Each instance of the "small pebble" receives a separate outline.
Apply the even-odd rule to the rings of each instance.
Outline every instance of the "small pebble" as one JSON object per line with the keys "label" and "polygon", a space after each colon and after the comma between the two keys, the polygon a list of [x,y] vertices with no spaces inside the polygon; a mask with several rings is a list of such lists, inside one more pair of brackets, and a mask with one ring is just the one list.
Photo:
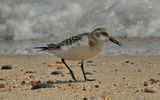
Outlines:
{"label": "small pebble", "polygon": [[125,60],[125,63],[130,63],[130,61],[129,60]]}
{"label": "small pebble", "polygon": [[29,81],[22,81],[21,84],[24,85],[30,85],[32,83]]}
{"label": "small pebble", "polygon": [[43,88],[52,88],[56,87],[49,83],[41,83],[34,85],[31,89],[33,90]]}
{"label": "small pebble", "polygon": [[24,81],[22,81],[21,84],[23,85],[27,82]]}
{"label": "small pebble", "polygon": [[159,80],[153,79],[148,80],[154,82]]}
{"label": "small pebble", "polygon": [[132,65],[135,63],[128,61],[130,60],[125,60],[125,63]]}
{"label": "small pebble", "polygon": [[26,73],[36,73],[36,71],[26,71]]}
{"label": "small pebble", "polygon": [[54,64],[48,64],[48,67],[54,67]]}
{"label": "small pebble", "polygon": [[2,66],[1,69],[4,70],[12,69],[12,66]]}
{"label": "small pebble", "polygon": [[60,61],[56,61],[56,64],[62,64],[64,63]]}
{"label": "small pebble", "polygon": [[1,78],[0,77],[0,81],[5,81],[7,79]]}
{"label": "small pebble", "polygon": [[93,61],[85,61],[88,63],[93,63]]}
{"label": "small pebble", "polygon": [[35,76],[28,76],[32,79],[35,79]]}
{"label": "small pebble", "polygon": [[58,66],[57,69],[58,70],[64,69],[64,67],[62,66]]}
{"label": "small pebble", "polygon": [[54,82],[56,81],[50,80],[48,81],[47,82],[47,83],[52,84],[56,83]]}
{"label": "small pebble", "polygon": [[62,74],[62,72],[60,71],[55,71],[50,73],[52,74],[50,75],[55,75]]}
{"label": "small pebble", "polygon": [[105,99],[109,97],[110,96],[104,96],[106,95],[102,96],[99,96],[104,99]]}
{"label": "small pebble", "polygon": [[143,86],[148,86],[148,84],[146,83],[144,83]]}
{"label": "small pebble", "polygon": [[117,86],[117,84],[114,84],[114,86]]}
{"label": "small pebble", "polygon": [[138,69],[137,72],[144,72],[140,69]]}
{"label": "small pebble", "polygon": [[95,70],[93,70],[93,72],[98,72]]}
{"label": "small pebble", "polygon": [[95,88],[99,88],[99,85],[95,85]]}
{"label": "small pebble", "polygon": [[102,82],[99,82],[100,85]]}
{"label": "small pebble", "polygon": [[159,85],[160,81],[160,80],[152,79],[148,80],[151,81],[151,84],[157,84],[158,83]]}
{"label": "small pebble", "polygon": [[115,71],[118,71],[118,69],[115,69]]}
{"label": "small pebble", "polygon": [[33,87],[35,85],[41,83],[40,79],[39,81],[32,81],[30,82]]}
{"label": "small pebble", "polygon": [[87,91],[86,88],[81,89],[84,91]]}
{"label": "small pebble", "polygon": [[88,98],[84,97],[83,100],[88,100]]}
{"label": "small pebble", "polygon": [[130,64],[133,65],[135,63],[131,62]]}
{"label": "small pebble", "polygon": [[41,63],[44,65],[47,63],[45,62]]}
{"label": "small pebble", "polygon": [[156,91],[157,90],[153,87],[149,86],[145,88],[144,91],[144,92],[149,93],[155,93]]}
{"label": "small pebble", "polygon": [[4,84],[0,84],[0,88],[5,88],[5,85]]}

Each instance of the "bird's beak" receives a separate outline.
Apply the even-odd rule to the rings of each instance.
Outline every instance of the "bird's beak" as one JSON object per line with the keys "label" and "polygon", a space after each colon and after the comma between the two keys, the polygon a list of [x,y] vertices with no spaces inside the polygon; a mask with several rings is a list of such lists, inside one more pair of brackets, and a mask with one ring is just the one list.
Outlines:
{"label": "bird's beak", "polygon": [[109,37],[109,40],[114,43],[120,46],[121,48],[123,44],[114,39],[115,38]]}

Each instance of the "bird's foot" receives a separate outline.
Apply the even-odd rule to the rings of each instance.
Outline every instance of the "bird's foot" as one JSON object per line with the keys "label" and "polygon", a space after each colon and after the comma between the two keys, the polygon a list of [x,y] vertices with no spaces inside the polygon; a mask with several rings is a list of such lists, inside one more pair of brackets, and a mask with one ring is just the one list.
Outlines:
{"label": "bird's foot", "polygon": [[74,81],[78,81],[77,80],[74,75],[75,74],[71,73],[72,78]]}
{"label": "bird's foot", "polygon": [[76,82],[78,80],[76,79],[72,79]]}
{"label": "bird's foot", "polygon": [[97,79],[91,79],[85,78],[85,81],[95,81]]}

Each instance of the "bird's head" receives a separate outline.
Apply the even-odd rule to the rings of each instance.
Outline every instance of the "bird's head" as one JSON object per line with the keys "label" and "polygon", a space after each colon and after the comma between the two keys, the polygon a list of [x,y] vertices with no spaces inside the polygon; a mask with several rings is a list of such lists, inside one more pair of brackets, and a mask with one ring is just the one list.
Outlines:
{"label": "bird's head", "polygon": [[105,42],[110,41],[120,46],[121,46],[123,45],[112,37],[108,35],[107,30],[106,28],[97,28],[91,33],[94,38],[98,41],[101,42]]}

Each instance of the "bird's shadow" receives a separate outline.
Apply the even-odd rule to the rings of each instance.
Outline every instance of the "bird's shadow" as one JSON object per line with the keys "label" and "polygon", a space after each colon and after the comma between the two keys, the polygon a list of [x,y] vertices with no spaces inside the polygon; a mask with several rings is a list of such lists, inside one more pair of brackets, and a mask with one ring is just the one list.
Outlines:
{"label": "bird's shadow", "polygon": [[50,81],[52,82],[48,81],[47,83],[54,84],[65,84],[72,83],[76,83],[87,82],[83,80],[84,81],[74,81],[68,80],[70,81],[63,81],[59,80],[54,82]]}
{"label": "bird's shadow", "polygon": [[84,81],[58,81],[60,80],[53,82],[51,81],[39,83],[31,87],[33,88],[30,89],[35,90],[41,88],[51,88],[56,87],[53,85],[58,84],[62,84],[75,83],[86,82]]}

